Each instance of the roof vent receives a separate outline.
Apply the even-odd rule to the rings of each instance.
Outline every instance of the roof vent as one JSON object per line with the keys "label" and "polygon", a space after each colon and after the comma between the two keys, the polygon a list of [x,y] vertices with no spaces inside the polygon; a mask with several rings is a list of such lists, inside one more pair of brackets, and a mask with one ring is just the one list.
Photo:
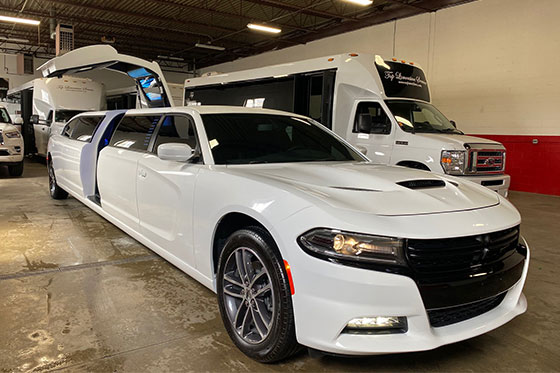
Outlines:
{"label": "roof vent", "polygon": [[444,187],[446,183],[442,180],[432,179],[418,179],[416,180],[411,180],[398,182],[397,184],[404,187],[411,189],[422,189],[435,188]]}

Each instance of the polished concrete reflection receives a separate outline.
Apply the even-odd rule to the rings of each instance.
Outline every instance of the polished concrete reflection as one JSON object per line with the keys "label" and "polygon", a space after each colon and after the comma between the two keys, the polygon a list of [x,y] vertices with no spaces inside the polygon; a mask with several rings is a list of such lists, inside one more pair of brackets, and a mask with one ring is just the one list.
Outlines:
{"label": "polished concrete reflection", "polygon": [[477,338],[427,352],[351,359],[331,357],[311,358],[305,353],[277,365],[260,365],[240,353],[229,339],[221,323],[214,294],[72,198],[62,201],[51,200],[48,195],[46,170],[43,164],[28,161],[23,178],[10,178],[5,170],[0,167],[0,371],[44,371],[62,369],[74,371],[281,371],[290,370],[327,371],[558,371],[560,363],[560,278],[556,269],[560,260],[560,198],[526,193],[511,193],[511,200],[521,211],[524,221],[521,229],[532,247],[532,262],[525,292],[529,302],[529,311],[499,329]]}

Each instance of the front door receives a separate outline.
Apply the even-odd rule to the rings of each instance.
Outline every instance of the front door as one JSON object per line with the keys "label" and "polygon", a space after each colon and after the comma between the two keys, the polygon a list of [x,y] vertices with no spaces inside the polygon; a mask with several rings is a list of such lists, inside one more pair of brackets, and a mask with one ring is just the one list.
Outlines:
{"label": "front door", "polygon": [[195,156],[190,162],[183,162],[163,160],[157,157],[157,149],[159,145],[166,143],[187,143],[198,155],[199,149],[193,118],[185,114],[167,115],[161,123],[152,146],[152,152],[145,154],[139,159],[137,177],[137,197],[141,231],[144,236],[184,262],[194,267],[193,244],[193,204],[195,183],[202,164],[200,157]]}
{"label": "front door", "polygon": [[348,137],[350,142],[361,150],[366,152],[367,157],[371,159],[374,163],[385,164],[389,163],[393,147],[394,136],[395,137],[392,123],[382,102],[378,101],[360,101],[355,104],[354,111],[353,122],[351,125],[351,132]]}
{"label": "front door", "polygon": [[105,211],[133,230],[139,232],[139,224],[136,186],[139,160],[147,153],[152,140],[152,135],[162,115],[125,115],[117,126],[108,146],[104,147],[99,154],[97,172],[97,176],[101,205]]}

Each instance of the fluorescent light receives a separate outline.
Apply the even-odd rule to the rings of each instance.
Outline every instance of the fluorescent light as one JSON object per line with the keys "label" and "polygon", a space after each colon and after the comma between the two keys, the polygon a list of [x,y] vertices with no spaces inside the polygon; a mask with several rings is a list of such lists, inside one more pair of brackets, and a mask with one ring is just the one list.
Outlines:
{"label": "fluorescent light", "polygon": [[281,31],[281,29],[269,26],[262,25],[250,23],[246,26],[250,29],[266,32],[273,33],[280,33]]}
{"label": "fluorescent light", "polygon": [[38,25],[40,24],[40,21],[36,20],[15,17],[5,16],[0,15],[0,21],[7,22],[19,23],[37,26]]}
{"label": "fluorescent light", "polygon": [[373,2],[373,0],[344,0],[346,1],[355,4],[365,6],[371,5]]}
{"label": "fluorescent light", "polygon": [[221,51],[225,50],[225,47],[212,45],[210,44],[197,43],[196,42],[195,47],[207,49],[219,51]]}
{"label": "fluorescent light", "polygon": [[3,36],[0,36],[0,40],[2,40],[6,42],[21,43],[29,43],[29,40],[27,39],[12,38],[8,38]]}
{"label": "fluorescent light", "polygon": [[161,55],[156,56],[160,59],[165,60],[179,61],[178,62],[184,61],[184,58],[171,56]]}

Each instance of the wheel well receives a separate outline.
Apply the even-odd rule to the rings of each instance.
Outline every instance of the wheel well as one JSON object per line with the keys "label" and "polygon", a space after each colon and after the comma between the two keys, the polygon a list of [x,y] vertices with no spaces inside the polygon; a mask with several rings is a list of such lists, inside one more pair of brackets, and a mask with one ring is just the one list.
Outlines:
{"label": "wheel well", "polygon": [[424,164],[420,162],[414,161],[402,161],[397,163],[398,166],[402,166],[410,168],[423,170],[430,171],[429,167]]}
{"label": "wheel well", "polygon": [[258,226],[266,230],[266,229],[263,225],[253,218],[242,213],[228,213],[220,220],[216,229],[213,242],[213,267],[214,273],[216,273],[218,268],[218,263],[220,255],[228,239],[235,231],[252,226]]}

